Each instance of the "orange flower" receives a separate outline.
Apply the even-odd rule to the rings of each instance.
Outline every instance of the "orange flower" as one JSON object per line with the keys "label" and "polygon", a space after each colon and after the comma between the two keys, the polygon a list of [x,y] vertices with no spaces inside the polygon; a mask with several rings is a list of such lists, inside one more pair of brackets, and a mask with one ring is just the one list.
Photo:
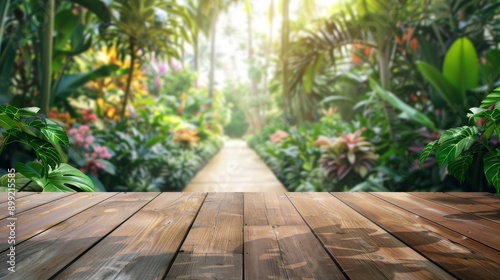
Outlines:
{"label": "orange flower", "polygon": [[192,148],[196,147],[197,144],[199,140],[199,137],[197,136],[198,130],[181,129],[174,133],[174,141],[182,145]]}
{"label": "orange flower", "polygon": [[411,39],[413,35],[413,30],[412,28],[408,28],[406,33],[401,37],[400,37],[396,35],[395,38],[396,42],[399,46],[403,46],[407,44],[409,41],[409,46],[411,47],[414,52],[416,52],[418,48],[418,40],[415,38]]}

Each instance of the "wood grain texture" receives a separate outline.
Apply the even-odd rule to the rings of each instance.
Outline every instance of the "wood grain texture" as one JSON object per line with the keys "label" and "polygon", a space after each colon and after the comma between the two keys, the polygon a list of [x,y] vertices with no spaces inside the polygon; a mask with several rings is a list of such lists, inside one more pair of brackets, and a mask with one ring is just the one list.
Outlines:
{"label": "wood grain texture", "polygon": [[276,234],[272,226],[244,226],[244,238],[245,242],[244,247],[244,265],[245,279],[288,279],[287,274]]}
{"label": "wood grain texture", "polygon": [[[115,193],[78,193],[51,202],[17,215],[16,228],[16,245],[35,235],[40,233],[57,224],[73,216],[86,209],[117,194]],[[5,250],[10,247],[7,243],[7,236],[2,234],[0,237],[0,252]],[[0,228],[5,228],[9,222],[6,218],[0,221]]]}
{"label": "wood grain texture", "polygon": [[274,193],[268,192],[264,193],[260,192],[261,193],[244,193],[244,222],[245,226],[252,226],[254,225],[259,226],[268,225],[273,226],[296,225],[304,225],[305,223],[300,215],[284,193]]}
{"label": "wood grain texture", "polygon": [[496,195],[491,193],[465,193],[461,192],[459,193],[453,192],[449,192],[451,193],[447,193],[447,194],[458,197],[465,198],[476,203],[480,203],[488,205],[492,207],[499,208],[500,208],[500,195]]}
{"label": "wood grain texture", "polygon": [[[120,193],[101,203],[93,206],[66,220],[48,229],[27,241],[17,246],[16,251],[16,259],[18,260],[16,264],[16,273],[11,274],[4,270],[0,272],[0,278],[5,279],[47,279],[53,276],[57,272],[69,264],[81,254],[98,242],[103,237],[136,212],[158,194],[150,193],[144,193],[140,194],[134,193]],[[7,260],[7,255],[1,254],[0,259],[5,264]]]}
{"label": "wood grain texture", "polygon": [[[39,193],[32,193],[34,194],[21,197],[16,197],[15,204],[15,211],[16,215],[17,215],[23,212],[37,207],[56,200],[73,194],[75,193],[54,193],[49,196]],[[8,211],[4,211],[0,213],[0,219],[3,219],[9,217]],[[8,205],[6,201],[5,203],[0,203],[0,209],[7,209]]]}
{"label": "wood grain texture", "polygon": [[230,280],[235,279],[243,279],[242,270],[242,259],[244,257],[240,254],[208,254],[188,253],[180,252],[178,255],[166,278],[164,279],[226,279]]}
{"label": "wood grain texture", "polygon": [[423,255],[438,264],[456,277],[466,279],[497,279],[500,274],[500,264],[496,261],[500,261],[500,252],[492,249],[484,245],[426,219],[423,219],[417,215],[382,200],[367,193],[334,193],[333,195],[338,198],[375,223],[386,230]]}
{"label": "wood grain texture", "polygon": [[453,279],[453,277],[391,235],[381,228],[373,223],[333,196],[328,193],[288,193],[289,198],[322,242],[335,258],[347,275],[353,279],[364,279],[368,276],[374,279],[392,279],[396,278],[413,279]]}
{"label": "wood grain texture", "polygon": [[500,224],[487,220],[478,218],[477,216],[448,207],[441,204],[426,200],[407,193],[373,193],[374,195],[383,199],[391,203],[408,210],[422,217],[430,220],[484,244],[496,250],[500,250],[500,235],[497,234],[500,232]]}
{"label": "wood grain texture", "polygon": [[219,253],[238,254],[242,254],[243,234],[243,193],[209,193],[189,233],[180,250],[187,253],[221,254]]}
{"label": "wood grain texture", "polygon": [[419,192],[415,193],[409,193],[411,194],[428,200],[434,202],[465,212],[469,213],[476,216],[499,223],[500,223],[500,209],[498,208],[487,205],[480,203],[476,203],[473,201],[463,198],[458,197],[443,193],[424,193]]}
{"label": "wood grain texture", "polygon": [[311,231],[284,193],[244,193],[244,202],[245,243],[244,247],[245,255],[244,261],[245,271],[245,279],[295,279],[299,278],[324,279],[344,279],[343,274],[326,252],[319,241]]}
{"label": "wood grain texture", "polygon": [[[20,198],[36,194],[39,194],[36,192],[15,192],[15,196],[16,198]],[[2,203],[8,201],[8,196],[9,196],[8,192],[0,192],[0,203]]]}
{"label": "wood grain texture", "polygon": [[[243,256],[243,193],[209,193],[206,198],[194,223],[182,246],[180,252],[176,258],[172,267],[167,276],[170,279],[180,279],[192,275],[199,275],[199,272],[208,270],[210,275],[218,267],[230,270],[229,275],[238,275],[238,280],[243,272],[242,262]],[[216,274],[214,279],[225,279]]]}
{"label": "wood grain texture", "polygon": [[162,193],[132,217],[105,238],[97,245],[66,269],[55,279],[162,279],[177,252],[193,221],[206,195],[202,193]]}
{"label": "wood grain texture", "polygon": [[[273,275],[271,272],[281,269],[278,276],[283,277],[283,269],[285,274],[283,279],[346,279],[341,271],[330,257],[323,246],[311,231],[307,225],[296,225],[292,226],[255,226],[245,227],[246,238],[245,243],[245,279],[265,279]],[[269,231],[260,236],[263,231]],[[271,245],[271,247],[265,247]]]}

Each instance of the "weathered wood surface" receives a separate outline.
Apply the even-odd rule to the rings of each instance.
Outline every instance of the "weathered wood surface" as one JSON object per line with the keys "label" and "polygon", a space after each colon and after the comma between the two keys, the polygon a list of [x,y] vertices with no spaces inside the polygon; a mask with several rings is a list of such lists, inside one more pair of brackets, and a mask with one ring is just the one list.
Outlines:
{"label": "weathered wood surface", "polygon": [[200,170],[183,191],[186,192],[285,192],[286,190],[274,174],[258,156],[254,151],[247,147],[246,143],[242,140],[229,140],[216,156],[214,156],[202,170]]}
{"label": "weathered wood surface", "polygon": [[[46,193],[17,196],[16,231],[16,273],[7,271],[10,247],[7,230],[2,230],[0,238],[0,279],[7,279],[404,279],[497,279],[500,274],[499,197],[484,193],[275,193],[268,192],[250,193],[205,193],[187,192],[183,193],[89,193],[64,194]],[[6,208],[0,212],[0,227],[5,229],[11,221]],[[7,201],[7,194],[0,192],[0,201]]]}

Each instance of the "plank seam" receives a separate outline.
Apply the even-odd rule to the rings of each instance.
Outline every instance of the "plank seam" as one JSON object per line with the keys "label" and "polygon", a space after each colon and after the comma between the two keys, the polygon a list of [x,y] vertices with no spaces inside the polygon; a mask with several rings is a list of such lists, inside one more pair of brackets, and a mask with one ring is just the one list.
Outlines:
{"label": "plank seam", "polygon": [[[30,210],[35,209],[41,206],[43,206],[49,203],[51,203],[64,198],[71,197],[69,196],[73,195],[77,193],[72,193],[66,196],[63,196],[50,201],[44,203],[36,206],[32,208],[27,209],[20,211],[16,211],[15,214],[16,215],[23,213]],[[26,196],[19,199],[21,199],[26,197],[30,197],[32,195],[28,195]],[[8,216],[6,217],[0,219],[1,220],[8,218]],[[1,202],[4,203],[6,202]]]}
{"label": "plank seam", "polygon": [[170,270],[178,256],[180,252],[180,249],[184,243],[192,228],[192,227],[200,212],[202,207],[203,206],[208,195],[208,193],[205,193],[203,200],[200,204],[198,210],[192,220],[182,240],[179,244],[178,249],[177,247],[176,252],[172,258],[171,262],[169,263],[165,272],[165,273],[161,279],[166,279]]}
{"label": "plank seam", "polygon": [[[427,201],[431,203],[432,203],[447,207],[461,212],[467,214],[474,216],[480,219],[484,219],[495,223],[500,223],[499,221],[486,217],[479,215],[473,212],[471,212],[465,211],[459,208],[452,205],[448,205],[443,202],[439,201],[434,201],[429,198],[424,197],[410,192],[406,192],[411,195]],[[474,202],[475,204],[479,204],[498,209],[498,208],[490,206],[490,205],[479,203]],[[458,197],[459,199],[463,199],[466,200],[466,199]],[[444,193],[442,194],[446,194],[448,193]]]}
{"label": "plank seam", "polygon": [[[419,251],[412,246],[396,236],[390,231],[382,225],[375,221],[370,219],[367,217],[362,213],[356,209],[351,206],[340,198],[336,196],[332,193],[329,194],[336,198],[350,208],[365,218],[369,221],[381,228],[386,232],[396,239],[398,240],[416,253],[421,256],[425,259],[434,264],[441,269],[450,275],[459,279],[459,276],[453,273],[433,260],[428,258]],[[395,206],[402,209],[403,210],[413,214],[416,215],[416,214],[408,210],[403,208],[396,205]],[[453,243],[455,243],[453,241],[443,236],[442,237],[447,240],[448,240]],[[383,200],[383,199],[376,196],[373,196],[379,199]],[[367,193],[371,195],[373,194],[371,193]],[[430,220],[423,218],[431,222]],[[391,204],[393,203],[388,202]]]}
{"label": "plank seam", "polygon": [[378,196],[373,193],[370,192],[369,194],[374,196],[387,202],[395,206],[411,213],[415,215],[417,215],[421,218],[445,228],[458,234],[464,236],[477,242],[493,250],[498,251],[500,251],[499,250],[483,242],[482,241],[467,235],[447,226],[435,223],[435,222],[412,211],[408,209],[406,209],[382,197]]}
{"label": "plank seam", "polygon": [[[153,200],[158,197],[161,193],[159,193],[154,197],[152,198],[146,203],[122,222],[110,230],[109,231],[108,233],[104,235],[91,245],[75,258],[71,261],[65,266],[63,267],[49,278],[50,280],[53,279],[63,272],[63,271],[74,263],[85,254],[93,248],[109,235],[115,230],[126,222],[146,206]],[[93,207],[119,194],[120,193],[116,193],[115,195],[110,197],[107,199],[92,206]],[[92,207],[89,207],[82,211],[77,214],[75,215],[77,215]]]}
{"label": "plank seam", "polygon": [[326,245],[313,229],[311,226],[290,198],[288,194],[289,193],[285,193],[286,196],[295,209],[299,214],[302,219],[307,226],[315,237],[320,243],[323,248],[337,266],[342,273],[345,278],[347,279],[351,279],[348,275],[343,266],[341,266],[339,262],[335,256],[327,249]]}
{"label": "plank seam", "polygon": [[[87,210],[92,207],[105,201],[117,195],[118,193],[115,194],[97,203],[86,208],[81,210],[80,212],[76,213],[73,215],[47,228],[46,228],[24,240],[19,242],[16,241],[16,246],[25,242],[54,227],[77,215]],[[1,253],[2,253],[10,249],[6,249],[1,251],[0,252]],[[27,210],[28,211],[37,208],[34,208]],[[67,196],[63,198],[66,198],[71,196]]]}

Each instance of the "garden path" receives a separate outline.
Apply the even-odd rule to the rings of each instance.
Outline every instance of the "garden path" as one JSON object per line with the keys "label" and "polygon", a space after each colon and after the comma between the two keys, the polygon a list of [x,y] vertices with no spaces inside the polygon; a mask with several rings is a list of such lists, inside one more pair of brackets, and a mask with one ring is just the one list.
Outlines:
{"label": "garden path", "polygon": [[240,139],[233,139],[226,142],[225,145],[193,179],[183,191],[186,192],[285,192],[286,190],[279,180],[275,176],[273,173],[254,151],[247,147],[246,143]]}

